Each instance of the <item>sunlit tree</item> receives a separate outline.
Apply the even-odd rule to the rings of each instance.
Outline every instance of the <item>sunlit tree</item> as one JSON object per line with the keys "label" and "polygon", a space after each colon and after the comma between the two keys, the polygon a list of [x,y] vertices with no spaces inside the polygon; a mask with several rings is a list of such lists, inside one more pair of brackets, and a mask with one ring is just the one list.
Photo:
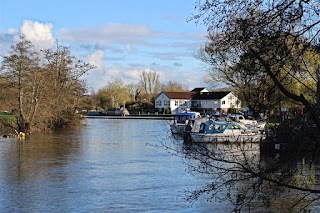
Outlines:
{"label": "sunlit tree", "polygon": [[10,51],[8,55],[3,56],[2,66],[2,70],[1,72],[2,76],[6,81],[2,81],[2,87],[6,88],[4,91],[8,94],[6,102],[10,102],[12,104],[12,108],[17,120],[18,131],[25,131],[26,127],[26,123],[29,123],[32,119],[34,113],[33,113],[36,109],[36,104],[37,98],[42,87],[41,82],[43,80],[43,76],[39,72],[40,69],[39,64],[39,55],[34,49],[34,47],[30,41],[26,40],[24,36],[20,36],[20,40],[17,44],[10,47]]}
{"label": "sunlit tree", "polygon": [[127,102],[130,101],[130,97],[129,92],[125,86],[124,81],[120,78],[116,78],[112,81],[108,82],[108,84],[102,89],[98,91],[98,96],[100,99],[100,106],[104,109],[118,108],[123,105]]}
{"label": "sunlit tree", "polygon": [[180,92],[189,91],[183,84],[175,81],[170,80],[168,83],[164,84],[162,84],[161,91]]}
{"label": "sunlit tree", "polygon": [[54,129],[65,125],[75,118],[75,113],[85,98],[86,87],[85,83],[79,78],[95,67],[71,55],[69,48],[58,44],[55,49],[51,49],[40,51],[35,51],[32,43],[21,36],[19,42],[15,45],[11,46],[9,53],[3,57],[1,73],[1,77],[6,80],[0,82],[0,86],[6,90],[6,102],[12,106],[11,108],[17,118],[17,130],[24,131],[30,127],[34,130],[47,129]]}

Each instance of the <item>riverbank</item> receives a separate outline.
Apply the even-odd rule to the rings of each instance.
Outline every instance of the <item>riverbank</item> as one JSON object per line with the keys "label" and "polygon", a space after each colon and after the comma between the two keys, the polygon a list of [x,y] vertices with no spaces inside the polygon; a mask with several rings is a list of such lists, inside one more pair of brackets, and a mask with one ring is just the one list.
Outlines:
{"label": "riverbank", "polygon": [[0,138],[3,135],[7,135],[9,133],[14,133],[15,131],[14,127],[13,127],[15,124],[15,117],[9,113],[7,112],[0,112]]}
{"label": "riverbank", "polygon": [[119,116],[111,116],[107,115],[91,116],[84,116],[85,118],[98,119],[142,119],[159,120],[172,120],[174,119],[174,115],[164,115],[148,114],[145,114],[141,115],[137,115]]}

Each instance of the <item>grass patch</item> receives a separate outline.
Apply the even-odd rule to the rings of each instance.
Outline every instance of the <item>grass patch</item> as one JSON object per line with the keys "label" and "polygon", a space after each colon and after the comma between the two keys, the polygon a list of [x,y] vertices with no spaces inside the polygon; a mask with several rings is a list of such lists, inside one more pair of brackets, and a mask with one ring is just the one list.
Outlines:
{"label": "grass patch", "polygon": [[0,112],[0,120],[2,120],[9,123],[15,123],[16,119],[15,116],[11,115],[10,113],[4,112]]}
{"label": "grass patch", "polygon": [[265,128],[268,129],[276,127],[280,125],[280,123],[267,123]]}

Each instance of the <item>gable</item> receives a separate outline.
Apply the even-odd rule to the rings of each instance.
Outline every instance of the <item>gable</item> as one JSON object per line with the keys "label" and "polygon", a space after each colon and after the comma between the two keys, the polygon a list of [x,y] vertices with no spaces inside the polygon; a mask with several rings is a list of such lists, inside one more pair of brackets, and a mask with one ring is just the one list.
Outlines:
{"label": "gable", "polygon": [[202,88],[195,88],[192,90],[190,91],[195,93],[204,92],[210,92],[204,87],[200,87]]}

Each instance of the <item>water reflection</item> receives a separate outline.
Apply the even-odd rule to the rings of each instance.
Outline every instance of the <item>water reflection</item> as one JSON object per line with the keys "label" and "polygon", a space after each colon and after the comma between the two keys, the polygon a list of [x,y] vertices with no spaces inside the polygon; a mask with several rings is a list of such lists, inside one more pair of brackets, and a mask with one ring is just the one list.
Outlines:
{"label": "water reflection", "polygon": [[198,186],[203,180],[187,173],[185,166],[179,157],[171,155],[159,146],[159,142],[166,132],[163,128],[167,123],[163,121],[141,120],[123,120],[89,119],[81,128],[64,131],[53,134],[32,134],[23,141],[1,139],[0,144],[0,210],[4,212],[148,212],[161,212],[165,211],[178,212],[205,212],[226,207],[222,205],[212,205],[201,202],[192,206],[184,200],[184,189]]}
{"label": "water reflection", "polygon": [[[166,121],[138,120],[130,120],[88,119],[84,125],[78,128],[51,134],[32,134],[23,141],[0,139],[0,210],[4,212],[162,212],[230,212],[241,209],[246,212],[287,212],[294,206],[293,212],[317,198],[317,193],[310,194],[293,188],[289,190],[284,184],[299,187],[317,188],[319,184],[319,154],[296,152],[287,148],[287,152],[280,152],[274,149],[274,145],[264,146],[257,144],[184,144],[181,137],[172,138]],[[307,208],[317,212],[317,202]],[[213,202],[205,202],[211,195],[216,192]],[[187,195],[191,201],[197,200],[193,205],[185,200]],[[301,197],[304,201],[298,205],[294,205]],[[275,179],[279,182],[270,182]]]}
{"label": "water reflection", "polygon": [[285,150],[281,151],[274,149],[274,142],[269,144],[214,144],[184,144],[178,152],[185,158],[190,170],[194,173],[204,174],[210,178],[211,182],[194,191],[190,191],[189,200],[193,201],[202,196],[212,196],[213,200],[229,201],[235,208],[235,212],[243,210],[253,212],[267,211],[274,212],[280,212],[315,211],[319,208],[319,170],[317,169],[319,164],[319,154],[313,149],[305,149],[306,153],[296,150],[297,146],[287,146]]}

